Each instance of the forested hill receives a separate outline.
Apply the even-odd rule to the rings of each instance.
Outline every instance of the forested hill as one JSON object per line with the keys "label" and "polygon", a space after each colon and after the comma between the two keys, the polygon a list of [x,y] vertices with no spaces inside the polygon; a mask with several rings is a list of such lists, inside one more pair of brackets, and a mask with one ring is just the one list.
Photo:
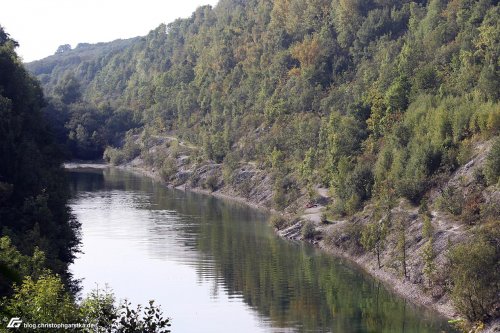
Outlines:
{"label": "forested hill", "polygon": [[[15,51],[17,44],[0,26],[0,298],[0,313],[9,318],[15,314],[6,312],[3,296],[12,294],[13,283],[19,284],[30,277],[36,279],[49,271],[59,274],[63,277],[65,282],[69,282],[70,275],[67,270],[69,264],[73,261],[79,242],[79,225],[72,217],[67,203],[68,192],[62,167],[63,157],[44,117],[41,110],[45,103],[40,85],[23,67]],[[4,325],[2,316],[0,324]]]}
{"label": "forested hill", "polygon": [[[498,222],[498,184],[500,173],[500,59],[500,6],[497,0],[221,0],[215,8],[208,6],[198,8],[191,17],[158,27],[142,38],[92,46],[93,52],[83,57],[84,49],[67,50],[63,45],[58,55],[26,65],[40,79],[50,98],[46,113],[58,129],[59,138],[76,158],[99,158],[108,145],[106,155],[112,162],[122,163],[139,156],[147,163],[161,169],[168,181],[185,161],[177,161],[183,147],[197,147],[190,156],[190,165],[208,163],[221,167],[225,185],[235,181],[235,172],[242,165],[263,171],[271,180],[273,208],[289,210],[308,191],[314,198],[314,186],[329,187],[332,197],[326,214],[335,218],[355,215],[365,207],[377,207],[373,216],[383,216],[381,207],[397,199],[406,199],[411,207],[420,206],[421,222],[431,218],[435,228],[443,227],[430,212],[436,209],[464,227],[465,236]],[[488,301],[461,310],[471,321],[497,315],[489,311],[498,292],[500,248],[497,236],[484,236],[475,250],[490,254],[491,269],[482,275]],[[353,244],[367,251],[378,249],[380,244],[370,243],[370,232],[382,232],[381,223],[364,225],[364,232],[352,230]],[[185,146],[175,148],[174,156],[164,156],[153,146],[173,136],[182,140]],[[221,183],[209,178],[206,183],[213,189],[220,187]],[[256,184],[247,185],[239,192],[250,193]],[[442,281],[445,294],[450,283]],[[465,174],[459,180],[457,169]],[[469,297],[462,293],[457,299]],[[464,173],[474,169],[474,175]]]}
{"label": "forested hill", "polygon": [[356,208],[385,183],[410,200],[418,202],[429,186],[433,175],[451,172],[465,161],[475,138],[487,139],[499,133],[499,1],[435,0],[431,1],[289,0],[223,0],[213,9],[208,6],[199,8],[191,17],[160,26],[141,39],[90,46],[94,51],[91,56],[81,47],[27,65],[41,80],[47,93],[54,97],[50,112],[60,124],[61,137],[67,133],[73,151],[80,157],[99,157],[106,145],[120,145],[120,132],[142,126],[155,133],[175,132],[177,136],[204,147],[207,158],[220,162],[229,154],[237,160],[256,161],[269,168],[273,158],[283,159],[282,163],[304,181],[311,178],[334,186],[346,210]]}
{"label": "forested hill", "polygon": [[[102,69],[102,65],[117,53],[118,53],[138,42],[140,37],[123,40],[116,40],[112,42],[92,44],[86,43],[79,43],[73,50],[69,44],[62,45],[56,50],[55,54],[39,61],[30,62],[29,67],[32,72],[36,74],[41,83],[47,87],[51,87],[55,86],[67,70],[73,71],[78,67],[78,79],[83,85],[87,85],[94,79],[96,74]],[[55,93],[51,90],[48,90],[49,93]]]}

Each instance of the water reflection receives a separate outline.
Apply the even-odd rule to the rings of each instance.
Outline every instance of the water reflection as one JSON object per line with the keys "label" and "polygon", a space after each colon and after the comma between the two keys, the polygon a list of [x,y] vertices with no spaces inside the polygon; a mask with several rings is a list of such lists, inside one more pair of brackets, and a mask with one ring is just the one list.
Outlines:
{"label": "water reflection", "polygon": [[[342,260],[334,259],[308,246],[288,242],[276,237],[265,223],[266,214],[239,204],[193,193],[167,189],[149,179],[116,169],[93,170],[88,169],[70,171],[71,189],[74,195],[73,208],[83,225],[84,254],[73,266],[76,276],[110,283],[119,295],[129,295],[132,301],[144,302],[149,297],[157,299],[174,319],[174,332],[229,332],[235,330],[242,332],[428,332],[450,331],[445,321],[434,314],[411,305],[389,292],[379,283]],[[84,282],[84,290],[92,287],[91,282]]]}

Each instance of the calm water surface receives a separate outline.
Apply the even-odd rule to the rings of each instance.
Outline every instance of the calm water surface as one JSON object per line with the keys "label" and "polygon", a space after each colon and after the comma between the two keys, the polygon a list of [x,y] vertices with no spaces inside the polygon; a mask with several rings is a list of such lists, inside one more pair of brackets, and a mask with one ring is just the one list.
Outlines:
{"label": "calm water surface", "polygon": [[389,292],[379,283],[348,263],[324,254],[304,244],[296,244],[276,237],[266,223],[266,214],[240,204],[202,195],[165,188],[150,179],[115,169],[75,169],[68,172],[73,193],[72,208],[82,225],[82,253],[71,267],[76,278],[81,278],[84,294],[99,286],[110,285],[118,299],[127,298],[134,303],[144,304],[152,298],[161,305],[165,314],[173,318],[173,332],[380,332],[433,332],[450,331],[446,321],[434,313],[415,307]]}

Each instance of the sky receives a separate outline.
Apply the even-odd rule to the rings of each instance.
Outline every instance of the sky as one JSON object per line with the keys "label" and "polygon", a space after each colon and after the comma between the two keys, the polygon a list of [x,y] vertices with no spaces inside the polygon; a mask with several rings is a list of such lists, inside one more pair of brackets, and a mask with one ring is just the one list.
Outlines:
{"label": "sky", "polygon": [[74,47],[79,43],[95,43],[146,35],[150,31],[162,23],[169,23],[180,17],[188,17],[200,6],[209,4],[215,6],[218,0],[52,0],[2,0],[0,15],[0,24],[11,37],[19,42],[20,46],[17,50],[23,61],[27,62],[40,59],[55,53],[59,45],[68,44]]}

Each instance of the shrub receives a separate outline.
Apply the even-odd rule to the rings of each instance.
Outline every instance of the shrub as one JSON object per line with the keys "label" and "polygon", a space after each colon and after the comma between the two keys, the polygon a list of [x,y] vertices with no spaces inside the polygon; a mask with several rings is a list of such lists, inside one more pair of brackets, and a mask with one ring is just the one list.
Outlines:
{"label": "shrub", "polygon": [[107,162],[112,164],[113,165],[118,165],[122,164],[126,162],[125,156],[122,151],[118,149],[110,147],[107,147],[104,152],[103,157],[103,159]]}
{"label": "shrub", "polygon": [[274,228],[278,230],[280,230],[284,228],[286,226],[287,222],[285,218],[284,218],[280,215],[272,215],[269,220],[269,224]]}
{"label": "shrub", "polygon": [[380,253],[384,250],[385,246],[385,240],[388,233],[387,226],[383,221],[382,223],[378,222],[370,223],[366,224],[362,229],[361,234],[360,241],[363,247],[367,251],[372,251],[376,254],[377,258],[378,268],[382,268],[381,267]]}
{"label": "shrub", "polygon": [[480,218],[483,220],[493,219],[498,218],[499,215],[500,217],[500,206],[492,201],[488,201],[490,202],[485,202],[481,205],[480,210]]}
{"label": "shrub", "polygon": [[155,161],[154,156],[153,154],[149,152],[150,151],[146,149],[146,150],[141,151],[141,153],[140,155],[142,159],[146,165],[153,166]]}
{"label": "shrub", "polygon": [[179,157],[181,150],[180,145],[178,140],[173,140],[169,142],[169,147],[171,156],[172,156],[175,158]]}
{"label": "shrub", "polygon": [[329,222],[327,213],[322,213],[320,218],[321,222],[321,223],[326,224],[330,223]]}
{"label": "shrub", "polygon": [[237,188],[244,197],[248,197],[249,196],[251,192],[253,187],[251,179],[245,179],[241,181]]}
{"label": "shrub", "polygon": [[122,151],[127,162],[128,161],[129,161],[140,155],[141,151],[140,146],[134,141],[132,137],[127,137],[125,145],[123,147]]}
{"label": "shrub", "polygon": [[473,225],[481,216],[481,207],[484,200],[480,191],[476,191],[468,195],[468,196],[463,204],[462,213],[462,219],[465,223]]}
{"label": "shrub", "polygon": [[458,245],[450,252],[450,263],[451,270],[450,274],[453,285],[451,295],[457,309],[471,322],[488,319],[489,311],[493,309],[498,296],[499,288],[498,282],[500,271],[499,256],[498,249],[483,238],[477,237],[468,243]]}
{"label": "shrub", "polygon": [[339,163],[338,172],[333,176],[334,191],[337,197],[336,211],[340,214],[354,214],[362,206],[362,202],[371,198],[374,179],[370,165],[365,162],[361,161],[356,164],[350,163],[346,158],[342,158]]}
{"label": "shrub", "polygon": [[345,243],[341,246],[345,249],[352,251],[361,251],[363,247],[361,242],[362,232],[362,227],[361,223],[351,222],[347,222],[345,226],[342,231],[343,235],[342,243]]}
{"label": "shrub", "polygon": [[95,325],[98,332],[104,332],[112,326],[114,321],[118,318],[114,295],[111,290],[106,287],[105,289],[93,289],[82,301],[80,307],[80,313],[84,322]]}
{"label": "shrub", "polygon": [[284,182],[282,178],[281,177],[277,177],[274,182],[273,189],[273,195],[272,199],[274,204],[276,208],[281,210],[281,209],[285,208],[286,204],[286,199],[285,192],[283,188],[283,184]]}
{"label": "shrub", "polygon": [[24,279],[21,285],[14,287],[14,295],[10,298],[5,300],[2,306],[6,311],[22,318],[28,322],[35,323],[44,323],[51,322],[58,323],[77,322],[78,318],[78,313],[72,297],[66,290],[61,278],[57,275],[46,274],[35,280],[29,276]]}
{"label": "shrub", "polygon": [[354,194],[352,194],[350,198],[346,201],[345,206],[345,210],[347,213],[347,214],[351,215],[355,213],[361,208],[362,204],[359,197],[355,192]]}
{"label": "shrub", "polygon": [[333,204],[331,206],[330,210],[331,210],[333,214],[341,216],[341,217],[346,215],[346,202],[343,200],[339,198],[337,198]]}
{"label": "shrub", "polygon": [[115,303],[115,298],[113,292],[107,289],[96,289],[84,298],[79,308],[82,320],[86,323],[95,325],[98,332],[120,332],[124,333],[141,332],[170,333],[170,318],[164,318],[161,308],[155,305],[153,300],[149,301],[149,305],[144,307],[139,304],[136,308],[132,308],[130,303],[126,300],[121,301],[118,307]]}
{"label": "shrub", "polygon": [[398,194],[404,197],[409,200],[414,204],[418,204],[420,201],[424,193],[427,186],[427,182],[423,176],[418,176],[414,178],[410,175],[400,179],[397,183],[396,187]]}
{"label": "shrub", "polygon": [[316,233],[315,226],[314,228],[314,223],[310,221],[308,221],[302,226],[301,233],[302,237],[305,239],[310,239],[314,237]]}
{"label": "shrub", "polygon": [[295,181],[290,177],[284,177],[279,174],[276,177],[273,189],[274,190],[273,195],[273,202],[276,208],[280,210],[284,209],[300,195],[300,192]]}
{"label": "shrub", "polygon": [[218,181],[216,176],[214,175],[210,175],[205,179],[204,186],[206,188],[213,192],[213,191],[217,190],[218,185]]}
{"label": "shrub", "polygon": [[161,308],[155,305],[153,300],[149,301],[149,305],[143,308],[139,303],[135,309],[131,307],[131,303],[126,301],[121,304],[118,309],[118,314],[119,316],[113,324],[113,330],[117,332],[144,332],[167,333],[172,332],[169,328],[171,325],[170,318],[164,318]]}
{"label": "shrub", "polygon": [[160,171],[160,175],[164,181],[169,181],[174,174],[178,171],[177,168],[176,160],[172,159],[174,158],[167,157],[163,162]]}

